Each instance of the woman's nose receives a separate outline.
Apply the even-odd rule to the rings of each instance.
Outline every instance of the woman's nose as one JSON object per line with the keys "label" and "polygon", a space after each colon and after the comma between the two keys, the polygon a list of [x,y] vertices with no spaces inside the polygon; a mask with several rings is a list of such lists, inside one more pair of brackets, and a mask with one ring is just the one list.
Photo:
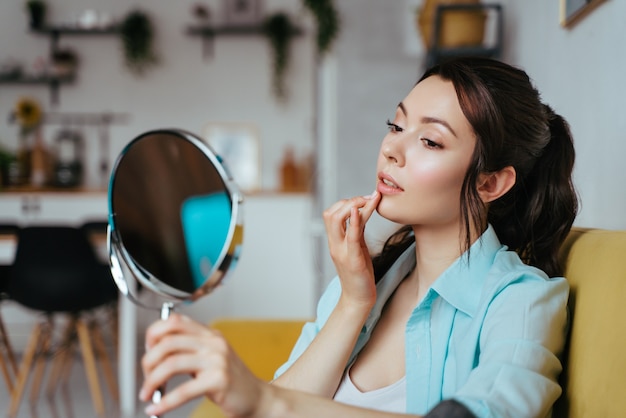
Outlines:
{"label": "woman's nose", "polygon": [[390,140],[388,139],[383,142],[382,150],[381,151],[384,157],[390,162],[394,164],[401,165],[403,164],[403,160],[401,146],[401,142],[399,138],[395,138]]}

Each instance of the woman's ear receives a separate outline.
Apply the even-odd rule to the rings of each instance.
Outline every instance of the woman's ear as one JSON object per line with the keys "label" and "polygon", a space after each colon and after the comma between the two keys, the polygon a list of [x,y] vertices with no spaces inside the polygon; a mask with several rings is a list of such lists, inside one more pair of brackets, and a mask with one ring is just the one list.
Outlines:
{"label": "woman's ear", "polygon": [[516,179],[516,171],[512,166],[508,166],[498,171],[490,173],[483,173],[479,175],[477,190],[479,195],[484,203],[488,203],[496,200],[505,194],[514,186]]}

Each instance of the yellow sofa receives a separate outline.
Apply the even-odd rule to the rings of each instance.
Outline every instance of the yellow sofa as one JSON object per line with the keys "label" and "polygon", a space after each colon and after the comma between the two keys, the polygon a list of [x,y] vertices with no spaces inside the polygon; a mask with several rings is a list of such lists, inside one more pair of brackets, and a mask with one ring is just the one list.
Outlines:
{"label": "yellow sofa", "polygon": [[[286,361],[300,333],[305,320],[277,320],[224,318],[212,322],[211,327],[220,331],[232,346],[235,351],[256,376],[267,381],[271,380],[276,369]],[[204,399],[192,413],[189,418],[220,418],[225,417],[213,403]]]}
{"label": "yellow sofa", "polygon": [[[565,266],[565,274],[571,286],[570,306],[572,317],[570,336],[564,355],[564,372],[560,378],[564,390],[555,407],[553,418],[609,418],[626,416],[626,313],[620,309],[626,306],[626,231],[574,228],[562,248],[561,256]],[[267,380],[271,379],[276,368],[285,361],[299,334],[304,321],[283,321],[221,320],[212,325],[220,329],[249,367],[260,377]],[[189,418],[218,418],[223,416],[215,406],[205,399]]]}
{"label": "yellow sofa", "polygon": [[574,228],[562,248],[561,255],[565,265],[565,276],[571,285],[570,304],[572,319],[569,341],[564,356],[565,368],[560,380],[565,391],[555,406],[553,418],[609,418],[626,416],[626,313],[622,310],[626,305],[626,231]]}

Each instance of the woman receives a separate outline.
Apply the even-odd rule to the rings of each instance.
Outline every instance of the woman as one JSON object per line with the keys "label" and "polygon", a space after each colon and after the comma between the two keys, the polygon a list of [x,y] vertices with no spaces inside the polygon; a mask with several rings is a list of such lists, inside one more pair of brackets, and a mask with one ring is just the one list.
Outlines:
{"label": "woman", "polygon": [[[271,385],[254,378],[219,334],[180,315],[153,325],[146,333],[148,349],[142,363],[146,378],[139,398],[147,401],[153,391],[174,374],[189,373],[194,378],[167,393],[158,405],[149,406],[148,412],[160,414],[198,396],[206,395],[232,417],[335,416],[382,417],[405,413],[417,416],[455,413],[464,417],[545,417],[561,392],[557,379],[562,367],[559,359],[566,333],[568,286],[561,273],[556,255],[577,214],[577,199],[571,180],[574,157],[573,142],[566,122],[542,101],[525,72],[495,60],[461,57],[428,70],[396,110],[378,155],[376,192],[369,196],[342,200],[323,212],[329,248],[337,273],[318,304],[317,320],[306,325],[287,363],[278,370]],[[389,238],[380,255],[371,258],[364,237],[364,227],[374,210],[389,220],[406,226]]]}

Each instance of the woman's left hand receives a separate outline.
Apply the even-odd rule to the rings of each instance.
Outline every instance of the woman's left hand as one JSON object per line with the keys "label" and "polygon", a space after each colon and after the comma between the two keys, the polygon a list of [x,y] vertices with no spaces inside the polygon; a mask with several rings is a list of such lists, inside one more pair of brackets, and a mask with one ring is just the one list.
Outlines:
{"label": "woman's left hand", "polygon": [[[349,304],[366,307],[365,311],[369,312],[376,299],[376,292],[372,260],[365,238],[365,226],[381,199],[380,193],[375,192],[370,196],[359,196],[338,201],[323,212],[323,216],[326,228],[329,251],[342,286],[341,301]],[[359,323],[357,329],[362,328]]]}
{"label": "woman's left hand", "polygon": [[159,403],[149,405],[145,412],[150,415],[160,415],[200,396],[207,396],[230,416],[253,416],[259,404],[266,383],[254,376],[238,357],[220,333],[179,314],[174,313],[166,320],[157,321],[148,328],[146,335],[146,352],[141,363],[145,379],[140,392],[140,400],[148,402],[155,391],[164,386],[167,381],[175,375],[188,374],[192,378],[172,389],[166,390]]}

